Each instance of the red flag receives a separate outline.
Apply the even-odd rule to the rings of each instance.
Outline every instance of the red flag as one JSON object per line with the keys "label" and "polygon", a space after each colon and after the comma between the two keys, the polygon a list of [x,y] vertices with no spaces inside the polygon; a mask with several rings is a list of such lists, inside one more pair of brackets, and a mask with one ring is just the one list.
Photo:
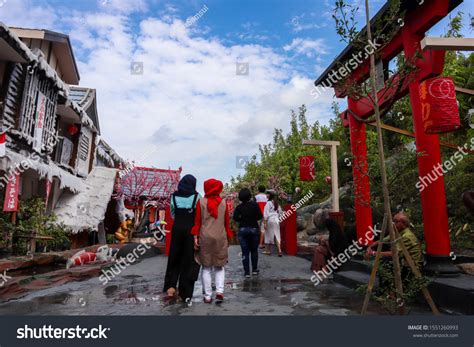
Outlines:
{"label": "red flag", "polygon": [[314,157],[312,156],[302,156],[299,158],[300,164],[300,180],[303,181],[311,181],[315,179],[315,166]]}
{"label": "red flag", "polygon": [[3,212],[16,212],[18,209],[18,203],[19,185],[20,175],[18,174],[14,174],[16,175],[12,175],[8,181],[5,191],[5,196]]}
{"label": "red flag", "polygon": [[5,133],[0,133],[0,157],[4,157],[6,154],[6,133],[4,132]]}
{"label": "red flag", "polygon": [[46,182],[46,198],[45,205],[47,209],[47,207],[52,185],[52,183],[47,177]]}

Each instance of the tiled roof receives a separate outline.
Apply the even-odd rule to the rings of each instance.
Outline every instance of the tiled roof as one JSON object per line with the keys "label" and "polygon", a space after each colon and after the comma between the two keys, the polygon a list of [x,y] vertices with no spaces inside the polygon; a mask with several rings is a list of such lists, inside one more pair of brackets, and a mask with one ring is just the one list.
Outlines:
{"label": "tiled roof", "polygon": [[122,192],[124,199],[137,200],[143,195],[149,199],[167,199],[177,188],[180,177],[181,169],[177,170],[167,170],[151,168],[138,167],[134,167],[129,173],[123,176],[122,181]]}

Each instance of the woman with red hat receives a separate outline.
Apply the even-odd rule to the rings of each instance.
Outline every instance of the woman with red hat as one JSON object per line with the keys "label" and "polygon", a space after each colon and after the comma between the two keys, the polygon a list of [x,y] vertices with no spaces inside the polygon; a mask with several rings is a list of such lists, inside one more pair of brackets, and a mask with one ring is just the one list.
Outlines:
{"label": "woman with red hat", "polygon": [[213,270],[215,274],[216,294],[216,303],[224,301],[224,295],[225,272],[224,267],[228,261],[228,236],[230,239],[233,235],[230,226],[230,216],[225,202],[220,195],[223,190],[223,183],[215,179],[210,179],[204,182],[204,186],[205,196],[199,200],[196,208],[195,223],[191,233],[194,235],[194,242],[196,251],[195,256],[196,262],[202,266],[202,281],[204,292],[204,303],[212,303],[212,279],[211,274]]}

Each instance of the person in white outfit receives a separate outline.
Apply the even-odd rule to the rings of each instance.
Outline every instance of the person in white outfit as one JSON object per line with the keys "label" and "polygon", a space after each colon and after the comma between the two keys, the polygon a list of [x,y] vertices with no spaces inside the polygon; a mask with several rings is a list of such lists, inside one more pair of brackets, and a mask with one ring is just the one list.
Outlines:
{"label": "person in white outfit", "polygon": [[[262,185],[258,187],[258,189],[259,193],[255,196],[255,200],[257,203],[261,211],[262,215],[264,214],[264,210],[267,202],[268,202],[268,199],[265,186]],[[265,246],[264,247],[265,233],[264,223],[263,219],[260,223],[259,221],[260,235],[259,248],[263,249]]]}
{"label": "person in white outfit", "polygon": [[275,193],[269,190],[268,195],[268,201],[265,206],[264,211],[265,233],[265,238],[266,250],[262,253],[269,255],[271,254],[271,245],[276,242],[279,257],[282,257],[281,244],[280,229],[280,225],[279,218],[282,213],[282,210],[278,203],[277,197]]}

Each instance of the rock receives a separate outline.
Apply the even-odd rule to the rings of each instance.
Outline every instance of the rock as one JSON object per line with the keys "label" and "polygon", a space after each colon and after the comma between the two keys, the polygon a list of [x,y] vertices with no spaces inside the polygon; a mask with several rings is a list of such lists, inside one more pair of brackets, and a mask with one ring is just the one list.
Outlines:
{"label": "rock", "polygon": [[469,275],[474,275],[474,263],[462,263],[457,265],[463,272]]}
{"label": "rock", "polygon": [[308,224],[307,220],[306,220],[302,217],[297,217],[296,223],[297,223],[297,232],[305,230],[307,228]]}
{"label": "rock", "polygon": [[317,229],[313,227],[313,228],[306,229],[306,234],[309,235],[315,235],[318,231],[318,229]]}

